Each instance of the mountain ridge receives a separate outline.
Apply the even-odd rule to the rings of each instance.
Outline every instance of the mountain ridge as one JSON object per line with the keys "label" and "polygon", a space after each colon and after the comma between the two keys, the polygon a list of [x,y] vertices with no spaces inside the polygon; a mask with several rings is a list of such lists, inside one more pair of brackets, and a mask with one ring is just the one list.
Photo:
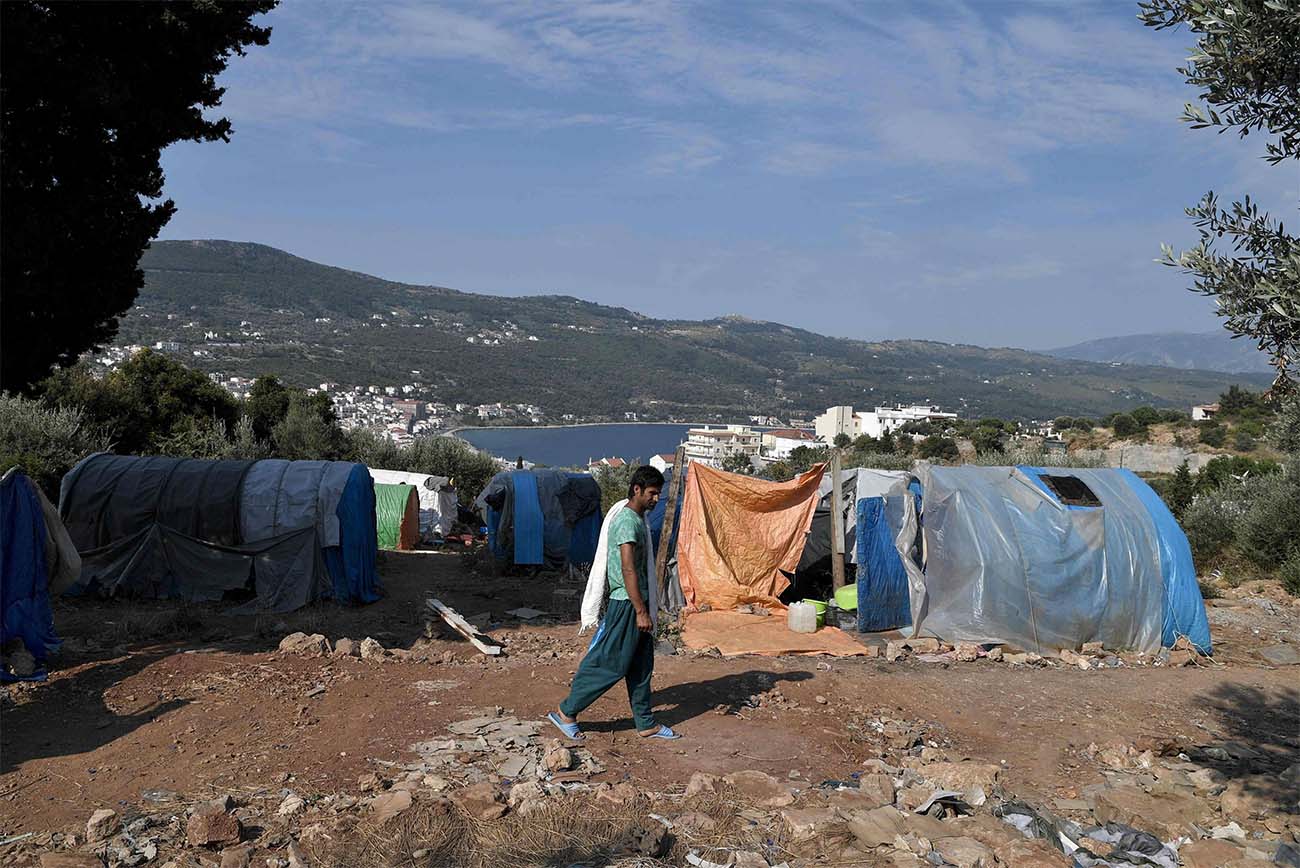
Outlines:
{"label": "mountain ridge", "polygon": [[617,419],[631,411],[643,418],[736,418],[745,415],[807,416],[839,403],[869,406],[903,401],[941,404],[966,414],[1026,418],[1105,413],[1145,404],[1182,407],[1212,399],[1233,382],[1261,386],[1267,378],[1070,360],[1013,348],[990,348],[918,339],[871,341],[829,337],[786,324],[729,316],[706,320],[661,320],[630,310],[563,295],[490,296],[433,285],[411,285],[319,263],[256,242],[156,241],[141,259],[146,285],[122,325],[119,343],[176,341],[199,368],[243,375],[274,373],[305,386],[330,381],[351,385],[422,382],[429,393],[448,403],[533,403],[550,414]]}
{"label": "mountain ridge", "polygon": [[1151,365],[1183,369],[1208,370],[1232,373],[1268,373],[1271,369],[1267,356],[1246,340],[1235,338],[1225,330],[1202,332],[1160,332],[1100,338],[1042,352],[1055,357],[1109,363]]}

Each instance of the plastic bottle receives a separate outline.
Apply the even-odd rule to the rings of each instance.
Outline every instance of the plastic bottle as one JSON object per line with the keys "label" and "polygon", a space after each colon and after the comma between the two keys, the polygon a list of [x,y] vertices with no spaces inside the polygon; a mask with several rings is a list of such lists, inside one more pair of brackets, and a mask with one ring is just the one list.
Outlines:
{"label": "plastic bottle", "polygon": [[815,633],[817,629],[817,612],[813,605],[803,602],[796,602],[789,605],[787,617],[787,626],[791,631],[801,633]]}

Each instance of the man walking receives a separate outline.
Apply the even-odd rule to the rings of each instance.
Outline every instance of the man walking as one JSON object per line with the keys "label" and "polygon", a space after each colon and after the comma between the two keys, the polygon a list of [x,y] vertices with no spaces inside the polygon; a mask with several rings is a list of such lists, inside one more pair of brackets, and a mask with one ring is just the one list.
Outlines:
{"label": "man walking", "polygon": [[[653,565],[648,524],[645,517],[657,504],[664,482],[663,474],[651,466],[639,466],[632,475],[627,499],[616,504],[605,518],[587,595],[608,593],[609,601],[595,638],[574,677],[569,695],[548,718],[568,739],[583,738],[575,718],[618,682],[625,679],[636,728],[640,737],[670,739],[680,738],[671,728],[656,723],[652,713],[651,680],[653,671],[654,637],[657,597],[652,593]],[[584,599],[584,613],[591,601]],[[598,605],[599,595],[592,599]]]}

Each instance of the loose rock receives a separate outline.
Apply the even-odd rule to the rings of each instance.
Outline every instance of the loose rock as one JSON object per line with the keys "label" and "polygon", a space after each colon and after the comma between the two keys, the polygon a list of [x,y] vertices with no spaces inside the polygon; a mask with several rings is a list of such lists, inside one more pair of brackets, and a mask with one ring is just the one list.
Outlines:
{"label": "loose rock", "polygon": [[242,835],[242,827],[239,820],[229,814],[213,811],[195,813],[186,824],[186,840],[192,846],[220,846],[238,844]]}
{"label": "loose rock", "polygon": [[88,842],[93,843],[105,840],[112,837],[117,831],[120,825],[116,811],[109,809],[98,809],[91,815],[86,825],[86,836]]}
{"label": "loose rock", "polygon": [[309,635],[302,632],[296,632],[284,637],[279,644],[279,653],[306,655],[321,655],[329,653],[329,644],[327,638],[321,634],[313,634]]}

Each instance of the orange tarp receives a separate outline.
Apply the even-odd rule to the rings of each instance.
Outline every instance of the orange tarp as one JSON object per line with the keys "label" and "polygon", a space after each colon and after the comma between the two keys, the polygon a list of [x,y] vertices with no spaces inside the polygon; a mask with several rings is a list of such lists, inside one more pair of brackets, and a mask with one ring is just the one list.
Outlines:
{"label": "orange tarp", "polygon": [[790,482],[776,483],[721,471],[693,462],[687,478],[677,545],[679,578],[687,606],[696,610],[706,605],[715,610],[729,610],[746,603],[757,603],[784,611],[778,597],[790,584],[781,571],[793,572],[797,567],[818,500],[818,487],[826,465],[818,465]]}
{"label": "orange tarp", "polygon": [[686,616],[681,638],[686,647],[696,650],[715,647],[726,657],[748,654],[765,656],[806,655],[856,656],[866,654],[866,647],[847,633],[829,626],[811,634],[791,632],[787,627],[785,613],[780,611],[764,616],[731,611],[694,612]]}

